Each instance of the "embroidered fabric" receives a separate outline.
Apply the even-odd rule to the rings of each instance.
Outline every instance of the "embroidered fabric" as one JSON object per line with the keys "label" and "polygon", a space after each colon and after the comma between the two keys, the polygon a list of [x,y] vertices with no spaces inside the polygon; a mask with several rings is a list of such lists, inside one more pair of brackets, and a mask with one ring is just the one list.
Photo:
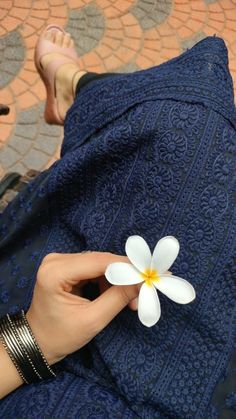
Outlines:
{"label": "embroidered fabric", "polygon": [[[236,237],[235,174],[236,152],[236,116],[231,78],[228,68],[227,50],[223,40],[216,37],[208,37],[180,56],[161,65],[147,70],[93,81],[84,87],[67,115],[65,126],[65,134],[60,160],[30,183],[9,205],[0,218],[0,315],[29,307],[39,265],[43,257],[50,252],[78,252],[86,249],[108,251],[123,254],[125,241],[131,234],[139,234],[153,247],[159,238],[166,235],[174,235],[180,242],[180,252],[172,271],[192,282],[197,294],[195,302],[186,306],[176,304],[161,295],[162,317],[155,327],[145,328],[127,307],[85,348],[72,354],[56,365],[57,379],[21,387],[0,401],[0,410],[3,417],[13,418],[95,418],[200,419],[218,417],[221,408],[212,402],[213,395],[221,381],[226,377],[236,341]],[[227,404],[229,410],[234,404],[234,395],[230,395]]]}

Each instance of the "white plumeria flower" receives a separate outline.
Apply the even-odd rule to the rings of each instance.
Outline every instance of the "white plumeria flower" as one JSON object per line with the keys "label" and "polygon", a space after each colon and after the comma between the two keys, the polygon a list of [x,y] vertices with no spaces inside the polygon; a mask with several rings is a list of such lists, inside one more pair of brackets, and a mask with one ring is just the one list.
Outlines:
{"label": "white plumeria flower", "polygon": [[175,237],[167,236],[159,240],[152,255],[147,243],[142,237],[134,235],[129,237],[126,242],[125,250],[128,257],[132,264],[120,262],[110,264],[107,268],[105,274],[108,281],[114,285],[131,285],[144,282],[140,289],[138,301],[138,315],[140,320],[145,326],[150,327],[157,323],[161,314],[160,302],[156,289],[160,291],[173,301],[180,304],[187,304],[194,300],[196,296],[193,286],[187,281],[179,277],[166,273],[174,262],[179,252],[179,242]]}

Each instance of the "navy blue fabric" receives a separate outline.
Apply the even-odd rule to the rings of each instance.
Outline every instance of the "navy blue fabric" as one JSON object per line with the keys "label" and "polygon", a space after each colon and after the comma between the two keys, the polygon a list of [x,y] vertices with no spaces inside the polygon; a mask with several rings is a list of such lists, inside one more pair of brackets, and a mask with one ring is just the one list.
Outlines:
{"label": "navy blue fabric", "polygon": [[[56,379],[21,387],[0,401],[0,414],[4,419],[63,418],[109,418],[212,419],[220,414],[221,407],[215,399],[219,387],[232,371],[231,364],[236,338],[236,245],[235,189],[236,137],[236,117],[232,81],[228,68],[227,50],[223,40],[216,37],[208,37],[180,56],[154,68],[129,74],[95,80],[84,86],[67,115],[65,123],[65,133],[60,160],[30,183],[8,206],[0,219],[0,315],[29,308],[38,267],[45,255],[51,252],[79,252],[87,249],[113,252],[123,254],[126,237],[135,234],[142,235],[153,249],[158,239],[166,235],[174,235],[180,242],[180,253],[173,267],[173,272],[185,278],[195,286],[197,299],[187,306],[178,305],[160,294],[162,313],[160,321],[153,328],[145,328],[127,307],[89,345],[69,356],[56,365],[58,375]],[[236,390],[232,387],[227,397],[227,408],[230,412]]]}

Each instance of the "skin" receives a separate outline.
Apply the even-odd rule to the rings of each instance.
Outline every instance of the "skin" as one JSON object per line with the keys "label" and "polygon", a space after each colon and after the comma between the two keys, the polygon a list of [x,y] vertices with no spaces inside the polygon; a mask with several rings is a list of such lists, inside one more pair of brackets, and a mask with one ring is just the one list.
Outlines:
{"label": "skin", "polygon": [[[66,113],[73,103],[75,96],[75,92],[77,84],[81,76],[85,74],[85,71],[81,71],[76,61],[74,64],[72,63],[61,65],[56,72],[55,76],[55,80],[56,92],[58,103],[58,110],[59,114],[63,121],[64,121]],[[45,33],[44,37],[55,45],[61,47],[74,48],[74,41],[69,33],[64,34],[64,33],[60,31],[52,30]],[[44,69],[46,69],[49,63],[54,60],[59,59],[63,57],[63,55],[55,53],[44,54],[41,60],[41,64]],[[59,123],[55,121],[55,125]]]}
{"label": "skin", "polygon": [[[32,301],[26,316],[30,326],[42,351],[50,365],[60,361],[67,355],[83,347],[95,336],[129,303],[132,310],[137,308],[136,298],[139,291],[139,286],[104,286],[104,273],[108,265],[115,262],[127,262],[128,258],[110,253],[96,252],[64,254],[51,253],[44,258],[37,273],[37,278]],[[2,344],[0,343],[0,376],[5,378],[0,380],[0,399],[24,383]],[[98,281],[104,291],[96,300],[91,301],[81,296],[82,287],[88,281]]]}

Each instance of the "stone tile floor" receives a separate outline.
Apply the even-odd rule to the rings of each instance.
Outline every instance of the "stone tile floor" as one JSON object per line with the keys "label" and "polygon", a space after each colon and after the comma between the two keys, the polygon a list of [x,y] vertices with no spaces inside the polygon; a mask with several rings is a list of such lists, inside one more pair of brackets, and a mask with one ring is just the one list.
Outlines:
{"label": "stone tile floor", "polygon": [[24,174],[30,169],[41,170],[50,166],[59,156],[63,132],[61,127],[46,125],[43,119],[45,92],[44,87],[36,72],[33,60],[34,48],[38,36],[44,27],[51,23],[62,25],[74,36],[79,56],[80,69],[99,72],[114,71],[129,72],[159,64],[179,54],[206,36],[216,34],[223,37],[229,49],[230,70],[234,79],[236,78],[236,0],[87,0],[0,0],[0,102],[9,105],[11,110],[9,115],[0,117],[0,178],[7,172],[14,171]]}

